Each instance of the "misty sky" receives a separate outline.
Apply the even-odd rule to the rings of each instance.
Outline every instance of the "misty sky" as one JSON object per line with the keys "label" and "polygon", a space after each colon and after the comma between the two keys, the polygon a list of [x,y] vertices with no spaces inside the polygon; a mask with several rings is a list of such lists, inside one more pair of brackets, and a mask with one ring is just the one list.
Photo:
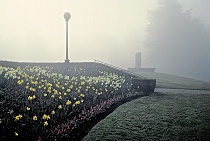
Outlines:
{"label": "misty sky", "polygon": [[[0,60],[18,61],[47,62],[64,62],[65,58],[65,22],[63,15],[66,11],[70,12],[72,17],[69,22],[69,53],[70,61],[75,62],[100,60],[126,69],[129,67],[134,67],[135,61],[135,52],[142,52],[142,67],[152,67],[149,58],[149,53],[143,45],[143,41],[145,40],[145,28],[148,23],[148,10],[153,10],[157,8],[158,4],[157,0],[73,0],[20,0],[16,1],[12,0],[0,0]],[[199,19],[204,23],[206,27],[210,28],[210,0],[179,0],[183,7],[183,11],[185,11],[192,8],[191,12],[191,16]]]}

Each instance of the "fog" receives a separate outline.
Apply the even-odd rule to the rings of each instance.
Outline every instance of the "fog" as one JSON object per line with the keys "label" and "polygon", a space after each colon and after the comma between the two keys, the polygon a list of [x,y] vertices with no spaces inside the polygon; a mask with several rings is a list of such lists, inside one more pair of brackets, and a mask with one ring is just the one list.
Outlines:
{"label": "fog", "polygon": [[[201,50],[197,49],[193,51],[187,50],[193,54],[198,51],[203,54],[200,61],[207,60],[198,70],[198,65],[194,66],[192,58],[188,58],[186,53],[182,55],[187,59],[187,68],[191,66],[192,73],[188,69],[182,69],[178,68],[186,65],[178,65],[180,60],[176,61],[170,57],[170,50],[162,48],[158,52],[157,48],[150,48],[144,43],[150,41],[147,30],[150,23],[148,11],[153,11],[159,8],[159,3],[155,0],[90,0],[86,1],[82,0],[26,0],[0,0],[0,7],[1,11],[0,22],[0,60],[35,62],[64,62],[65,58],[65,21],[62,15],[67,11],[71,13],[71,18],[69,21],[69,58],[71,62],[92,61],[95,59],[126,69],[129,67],[134,67],[135,61],[135,52],[142,52],[142,67],[156,67],[158,72],[169,73],[198,78],[205,79],[210,73],[209,67],[205,67],[208,63],[208,49]],[[198,29],[203,31],[210,28],[210,0],[179,0],[184,12],[188,10],[191,18],[199,18],[205,29]],[[165,54],[165,60],[170,60],[167,62],[157,58]],[[205,49],[210,43],[205,39]],[[175,64],[174,66],[169,63],[172,59]],[[198,40],[197,45],[203,45]],[[172,49],[176,50],[175,46],[171,45]],[[207,37],[205,34],[201,37]],[[197,46],[192,43],[191,46]],[[189,38],[187,42],[191,42]],[[182,46],[181,42],[179,45]]]}
{"label": "fog", "polygon": [[[184,11],[181,5],[175,1],[162,0],[158,8],[149,12],[148,18],[150,22],[146,29],[147,33],[147,37],[144,45],[150,52],[148,57],[150,60],[152,66],[159,68],[158,71],[163,72],[170,73],[178,75],[191,77],[199,79],[210,80],[210,33],[209,27],[205,26],[205,25],[200,19],[192,17],[191,14],[192,9]],[[208,13],[206,13],[209,17]],[[210,4],[210,2],[207,3]]]}

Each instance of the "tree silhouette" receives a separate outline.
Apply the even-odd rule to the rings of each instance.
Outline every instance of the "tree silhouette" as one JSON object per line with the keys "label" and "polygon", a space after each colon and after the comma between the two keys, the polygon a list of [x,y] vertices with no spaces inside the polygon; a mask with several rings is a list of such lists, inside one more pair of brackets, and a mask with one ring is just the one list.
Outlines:
{"label": "tree silhouette", "polygon": [[199,19],[192,18],[190,14],[191,9],[184,12],[182,10],[182,6],[175,0],[161,0],[157,9],[153,11],[149,11],[149,24],[146,29],[147,34],[145,39],[144,45],[150,52],[151,65],[152,65],[162,72],[183,75],[202,79],[206,79],[210,80],[210,34],[209,30],[205,27]]}

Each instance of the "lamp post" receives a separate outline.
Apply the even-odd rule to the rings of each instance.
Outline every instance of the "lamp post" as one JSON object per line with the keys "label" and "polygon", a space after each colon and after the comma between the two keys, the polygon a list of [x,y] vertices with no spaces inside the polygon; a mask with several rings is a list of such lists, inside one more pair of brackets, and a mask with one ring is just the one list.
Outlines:
{"label": "lamp post", "polygon": [[70,60],[68,58],[68,22],[71,17],[71,14],[69,12],[65,12],[67,13],[64,13],[64,17],[66,22],[66,58],[65,63],[69,63]]}

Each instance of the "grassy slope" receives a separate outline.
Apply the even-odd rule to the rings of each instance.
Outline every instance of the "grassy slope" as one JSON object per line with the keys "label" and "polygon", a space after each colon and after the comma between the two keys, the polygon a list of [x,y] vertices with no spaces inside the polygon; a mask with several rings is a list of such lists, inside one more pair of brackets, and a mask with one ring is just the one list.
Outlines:
{"label": "grassy slope", "polygon": [[142,72],[140,72],[136,74],[138,74],[142,76],[146,77],[150,79],[156,79],[156,85],[157,87],[166,88],[176,88],[193,89],[206,89],[210,90],[210,82],[202,81],[189,78],[177,76],[168,74],[158,73]]}
{"label": "grassy slope", "polygon": [[110,140],[114,141],[125,140],[135,141],[144,140],[203,140],[210,140],[210,95],[194,94],[179,94],[175,95],[171,94],[166,94],[154,93],[149,96],[143,97],[127,103],[123,105],[118,108],[111,114],[106,118],[97,124],[84,139],[84,141],[106,141]]}

